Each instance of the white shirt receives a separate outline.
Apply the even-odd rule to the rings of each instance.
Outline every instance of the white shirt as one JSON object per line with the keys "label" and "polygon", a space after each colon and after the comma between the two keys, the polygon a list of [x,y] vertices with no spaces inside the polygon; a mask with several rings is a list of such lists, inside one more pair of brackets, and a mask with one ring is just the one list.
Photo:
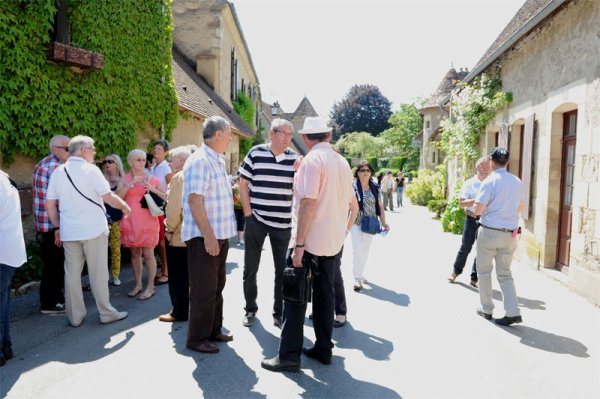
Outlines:
{"label": "white shirt", "polygon": [[[475,176],[465,181],[460,193],[460,197],[468,200],[476,198],[479,193],[482,183],[478,178],[476,174]],[[475,205],[465,208],[469,211],[475,213]]]}
{"label": "white shirt", "polygon": [[[46,199],[58,200],[60,217],[60,236],[62,241],[76,241],[93,239],[103,234],[108,235],[108,226],[101,196],[111,192],[109,184],[98,167],[87,162],[82,157],[70,156],[66,163],[58,167],[51,176]],[[93,204],[78,193],[69,180],[65,172],[66,167],[73,182],[82,193],[100,206]]]}
{"label": "white shirt", "polygon": [[0,264],[7,265],[13,267],[19,267],[27,261],[26,251],[22,227],[20,199],[17,189],[11,185],[7,174],[0,170]]}
{"label": "white shirt", "polygon": [[159,188],[162,192],[166,193],[167,191],[168,185],[165,178],[167,174],[171,173],[171,169],[168,164],[167,160],[163,160],[160,164],[153,166],[151,170],[151,174],[159,180]]}

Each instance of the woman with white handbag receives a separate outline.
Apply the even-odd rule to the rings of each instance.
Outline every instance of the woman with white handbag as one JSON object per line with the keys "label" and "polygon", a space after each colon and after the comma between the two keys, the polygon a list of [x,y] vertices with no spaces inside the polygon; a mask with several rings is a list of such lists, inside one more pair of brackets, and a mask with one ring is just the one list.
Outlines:
{"label": "woman with white handbag", "polygon": [[[162,212],[152,199],[151,192],[163,200],[167,195],[158,189],[159,181],[145,172],[146,152],[139,149],[131,150],[126,158],[132,170],[123,179],[123,187],[117,192],[131,208],[131,214],[121,220],[121,241],[124,247],[130,248],[135,281],[135,287],[128,293],[128,297],[135,297],[139,294],[138,300],[147,300],[155,294],[154,280],[156,273],[156,261],[154,257],[154,249],[158,243],[159,237],[159,227],[157,219],[157,215]],[[146,288],[143,292],[142,277],[142,254],[147,266],[147,283]],[[147,208],[142,207],[141,201],[144,197],[147,201]]]}

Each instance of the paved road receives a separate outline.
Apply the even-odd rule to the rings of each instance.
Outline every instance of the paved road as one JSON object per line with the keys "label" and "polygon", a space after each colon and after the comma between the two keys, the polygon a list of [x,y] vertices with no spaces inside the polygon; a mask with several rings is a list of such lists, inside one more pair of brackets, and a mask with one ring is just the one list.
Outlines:
{"label": "paved road", "polygon": [[[446,281],[461,237],[442,233],[439,224],[425,208],[409,206],[387,216],[392,229],[388,236],[374,238],[366,274],[372,284],[359,294],[351,290],[351,244],[349,238],[343,260],[349,309],[347,326],[333,331],[336,346],[331,367],[303,357],[302,373],[272,373],[260,368],[261,358],[276,355],[279,333],[271,320],[272,262],[269,247],[265,248],[259,276],[259,322],[249,329],[242,326],[243,308],[242,282],[243,250],[235,246],[230,250],[225,298],[224,326],[236,337],[230,344],[221,344],[221,353],[214,355],[199,354],[185,349],[186,323],[169,324],[160,322],[156,318],[170,309],[167,286],[160,286],[154,299],[144,302],[127,298],[126,293],[132,286],[131,269],[125,269],[123,287],[111,287],[112,302],[119,309],[131,312],[127,320],[106,326],[100,324],[91,296],[87,293],[88,315],[82,327],[75,329],[68,326],[66,316],[45,316],[38,314],[35,298],[17,298],[12,332],[16,357],[1,369],[1,395],[10,398],[280,398],[600,398],[600,310],[570,291],[552,276],[555,272],[539,272],[517,264],[513,267],[524,323],[513,327],[500,327],[477,316],[478,294],[468,283],[468,275],[463,274],[454,285]],[[315,339],[309,320],[304,331],[307,342]],[[503,316],[502,306],[498,301],[495,316]],[[494,281],[495,299],[501,298],[498,285]]]}

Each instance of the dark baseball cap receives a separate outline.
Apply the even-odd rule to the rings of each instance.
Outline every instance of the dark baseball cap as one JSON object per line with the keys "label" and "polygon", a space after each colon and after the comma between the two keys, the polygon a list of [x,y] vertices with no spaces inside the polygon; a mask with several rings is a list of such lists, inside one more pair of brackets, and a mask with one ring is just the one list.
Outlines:
{"label": "dark baseball cap", "polygon": [[493,147],[490,153],[490,158],[495,161],[501,163],[506,163],[509,159],[509,152],[507,148],[503,147]]}

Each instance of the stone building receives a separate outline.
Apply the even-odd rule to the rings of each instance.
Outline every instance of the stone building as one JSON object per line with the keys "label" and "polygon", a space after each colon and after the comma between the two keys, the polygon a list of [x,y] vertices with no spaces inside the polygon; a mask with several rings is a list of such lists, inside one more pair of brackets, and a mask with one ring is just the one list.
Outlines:
{"label": "stone building", "polygon": [[458,83],[467,76],[469,70],[461,68],[459,73],[452,67],[445,75],[434,93],[422,107],[419,111],[423,118],[423,130],[415,139],[421,142],[419,169],[433,169],[444,162],[444,154],[436,144],[440,138],[440,126],[442,121],[449,117],[449,107],[448,98]]}
{"label": "stone building", "polygon": [[600,47],[600,2],[585,0],[527,0],[464,81],[469,82],[484,73],[491,75],[499,74],[504,91],[513,93],[513,102],[489,124],[480,144],[481,152],[486,154],[494,145],[508,145],[511,155],[509,171],[521,177],[526,190],[526,209],[524,215],[524,227],[517,255],[521,261],[538,268],[556,268],[568,275],[569,285],[595,303],[600,305],[600,60],[598,56]]}
{"label": "stone building", "polygon": [[[179,106],[183,112],[173,133],[173,143],[196,143],[193,137],[199,134],[204,118],[213,114],[202,115],[198,107],[193,108],[194,102],[183,87],[199,89],[197,105],[210,103],[210,107],[205,107],[201,110],[206,113],[212,110],[214,114],[223,115],[232,122],[234,138],[225,155],[230,172],[236,170],[239,163],[239,137],[250,138],[254,133],[254,127],[250,127],[231,109],[240,92],[244,93],[253,103],[257,111],[257,116],[254,125],[258,125],[258,115],[261,105],[259,81],[252,60],[234,5],[226,0],[174,0],[171,6],[173,15],[174,33],[173,31],[174,58],[180,67],[180,82],[176,81],[177,90],[180,97]],[[196,83],[187,87],[190,79]],[[191,113],[193,117],[189,118],[187,112]],[[187,67],[192,67],[192,74]],[[188,99],[182,102],[182,97]]]}

